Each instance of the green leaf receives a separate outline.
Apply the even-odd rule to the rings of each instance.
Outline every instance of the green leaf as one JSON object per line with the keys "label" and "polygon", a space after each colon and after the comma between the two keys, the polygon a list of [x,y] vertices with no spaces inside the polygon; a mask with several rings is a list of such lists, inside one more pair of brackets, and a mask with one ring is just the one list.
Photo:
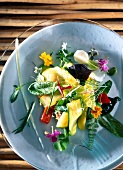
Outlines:
{"label": "green leaf", "polygon": [[55,107],[55,111],[59,111],[63,112],[68,110],[67,106],[65,105],[70,101],[65,98],[61,98],[63,99],[60,99]]}
{"label": "green leaf", "polygon": [[29,119],[33,111],[35,106],[35,102],[32,102],[32,103],[28,111],[27,112],[26,116],[20,120],[22,120],[22,121],[21,125],[19,127],[13,131],[15,134],[22,132],[24,128],[26,125],[27,124],[28,124]]}
{"label": "green leaf", "polygon": [[64,64],[69,63],[72,61],[68,58],[72,56],[73,56],[74,53],[72,52],[68,52],[68,50],[62,50],[62,49],[57,53],[59,54],[57,54],[59,59],[61,60],[60,66],[61,68]]}
{"label": "green leaf", "polygon": [[89,137],[88,146],[89,150],[92,150],[94,139],[96,135],[97,129],[99,127],[97,121],[97,119],[93,118],[91,119],[89,119],[87,123],[88,133],[88,139]]}
{"label": "green leaf", "polygon": [[123,137],[123,124],[122,124],[112,116],[110,114],[106,114],[108,115],[105,115],[105,119],[101,117],[99,118],[99,122],[101,126],[105,128],[112,133],[117,136],[122,137]]}
{"label": "green leaf", "polygon": [[57,142],[54,143],[54,147],[56,150],[63,151],[61,144],[58,140]]}
{"label": "green leaf", "polygon": [[65,137],[69,137],[69,128],[64,128],[64,133]]}
{"label": "green leaf", "polygon": [[28,88],[29,92],[34,95],[40,95],[51,94],[54,90],[54,93],[57,89],[57,87],[55,87],[55,91],[53,86],[54,82],[43,82],[37,83],[39,82],[35,82],[31,84]]}
{"label": "green leaf", "polygon": [[55,111],[65,112],[69,109],[65,106],[56,106],[55,109]]}
{"label": "green leaf", "polygon": [[114,67],[113,67],[109,69],[107,73],[109,76],[112,76],[117,73],[117,69]]}
{"label": "green leaf", "polygon": [[101,86],[95,93],[96,98],[99,94],[100,94],[104,92],[105,92],[107,95],[110,90],[112,86],[112,82],[113,81],[109,80],[107,82],[102,85]]}
{"label": "green leaf", "polygon": [[117,136],[123,137],[123,124],[122,124],[110,114],[109,114],[105,115],[105,116],[113,129],[114,129]]}
{"label": "green leaf", "polygon": [[10,101],[11,103],[15,102],[19,94],[20,89],[16,87],[19,87],[16,85],[14,85],[15,88],[11,96],[10,97]]}
{"label": "green leaf", "polygon": [[56,150],[63,151],[67,149],[69,142],[69,138],[66,138],[62,140],[58,140],[58,141],[54,143],[54,147]]}
{"label": "green leaf", "polygon": [[65,135],[64,134],[60,134],[58,137],[59,140],[65,139]]}
{"label": "green leaf", "polygon": [[115,130],[111,127],[111,126],[104,118],[100,116],[98,120],[99,124],[103,127],[107,129],[109,131],[114,134],[116,134]]}

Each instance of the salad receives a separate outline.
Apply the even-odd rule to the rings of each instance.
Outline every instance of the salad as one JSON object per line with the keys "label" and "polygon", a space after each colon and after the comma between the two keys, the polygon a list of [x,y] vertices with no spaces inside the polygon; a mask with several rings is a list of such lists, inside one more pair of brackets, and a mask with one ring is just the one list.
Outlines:
{"label": "salad", "polygon": [[[60,65],[54,65],[53,56],[52,58],[53,52],[52,51],[50,55],[43,51],[40,56],[41,64],[43,60],[43,64],[34,67],[35,77],[33,82],[29,83],[28,89],[29,93],[36,96],[39,100],[41,106],[45,109],[41,115],[41,123],[44,123],[47,127],[47,124],[53,122],[50,120],[55,119],[56,121],[56,127],[51,126],[51,132],[44,131],[45,137],[52,142],[54,148],[60,151],[66,150],[70,142],[70,138],[72,138],[76,133],[78,128],[83,132],[86,128],[88,131],[88,149],[92,150],[94,139],[97,133],[98,128],[101,126],[107,129],[111,133],[119,137],[123,137],[123,125],[110,114],[114,108],[116,103],[120,100],[119,96],[114,96],[116,97],[109,96],[109,92],[112,87],[112,80],[105,81],[105,76],[113,76],[117,71],[115,67],[109,68],[108,65],[109,61],[107,57],[101,58],[97,50],[93,49],[87,52],[81,49],[76,51],[72,52],[68,50],[67,43],[63,43],[61,48],[56,55]],[[21,120],[22,122],[20,126],[12,132],[17,133],[22,132],[25,126],[29,123],[30,115],[33,111],[36,102],[33,102],[30,107],[25,117]],[[13,93],[10,98],[11,104],[16,100],[21,89],[25,84],[20,86],[14,85],[15,88]]]}

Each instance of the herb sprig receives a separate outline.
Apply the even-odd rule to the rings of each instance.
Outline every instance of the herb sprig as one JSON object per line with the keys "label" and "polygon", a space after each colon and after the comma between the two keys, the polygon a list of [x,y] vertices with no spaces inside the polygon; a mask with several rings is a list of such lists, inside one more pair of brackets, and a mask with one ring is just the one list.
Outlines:
{"label": "herb sprig", "polygon": [[28,123],[31,115],[33,111],[35,106],[35,102],[32,102],[32,103],[28,111],[27,112],[26,116],[20,120],[22,120],[22,121],[21,125],[16,129],[12,132],[16,134],[22,132],[25,127]]}

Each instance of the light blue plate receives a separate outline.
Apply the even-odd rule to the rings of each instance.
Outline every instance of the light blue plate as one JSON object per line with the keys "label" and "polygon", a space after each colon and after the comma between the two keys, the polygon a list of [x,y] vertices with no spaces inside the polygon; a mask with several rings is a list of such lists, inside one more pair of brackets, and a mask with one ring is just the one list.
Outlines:
{"label": "light blue plate", "polygon": [[[36,107],[33,113],[33,118],[36,125],[37,131],[42,141],[42,145],[40,143],[32,126],[29,129],[28,125],[21,134],[15,134],[11,132],[18,127],[20,123],[19,119],[25,116],[26,109],[21,93],[16,102],[11,104],[10,101],[10,96],[13,91],[13,85],[18,84],[18,80],[16,62],[16,55],[14,51],[9,58],[2,72],[0,82],[0,103],[1,125],[3,131],[7,139],[11,145],[14,151],[21,157],[28,162],[33,166],[38,169],[51,170],[68,170],[72,169],[79,170],[91,169],[92,170],[103,169],[107,170],[111,169],[119,164],[123,161],[123,139],[114,136],[104,129],[99,130],[98,134],[102,139],[98,137],[95,146],[95,150],[101,149],[100,153],[95,152],[91,153],[86,149],[78,146],[76,148],[74,144],[81,144],[82,141],[86,133],[79,130],[78,131],[75,136],[71,138],[71,143],[69,147],[66,151],[62,152],[57,151],[53,149],[52,143],[44,136],[44,131],[51,131],[51,125],[55,126],[55,122],[53,119],[50,124],[46,125],[40,122],[40,117],[43,110],[38,101],[36,97],[31,95],[27,90],[28,85],[24,87],[25,94],[29,105],[34,101],[36,101]],[[100,53],[100,57],[109,56],[109,66],[114,66],[117,68],[118,72],[114,77],[110,78],[114,83],[112,90],[110,94],[113,96],[119,95],[121,99],[120,103],[116,105],[115,109],[112,113],[115,117],[123,123],[123,102],[122,98],[123,94],[122,86],[123,72],[123,40],[120,36],[113,32],[109,30],[93,24],[77,22],[66,22],[64,23],[50,26],[39,31],[34,34],[25,40],[19,47],[19,54],[22,78],[24,83],[28,82],[33,81],[31,75],[35,77],[34,70],[34,66],[32,62],[39,66],[41,61],[38,56],[45,51],[49,53],[53,52],[53,59],[57,62],[56,58],[56,54],[60,48],[63,42],[67,42],[69,47],[70,51],[74,51],[78,49],[82,49],[88,52],[91,48],[95,48]]]}

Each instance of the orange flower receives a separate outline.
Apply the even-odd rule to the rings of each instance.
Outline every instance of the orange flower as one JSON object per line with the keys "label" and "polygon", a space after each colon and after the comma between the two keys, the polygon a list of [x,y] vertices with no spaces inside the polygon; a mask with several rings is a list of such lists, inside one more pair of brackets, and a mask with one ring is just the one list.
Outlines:
{"label": "orange flower", "polygon": [[102,108],[98,106],[95,106],[95,109],[91,111],[91,112],[95,119],[96,118],[97,120],[98,116],[100,116],[102,114],[101,110],[102,112]]}

